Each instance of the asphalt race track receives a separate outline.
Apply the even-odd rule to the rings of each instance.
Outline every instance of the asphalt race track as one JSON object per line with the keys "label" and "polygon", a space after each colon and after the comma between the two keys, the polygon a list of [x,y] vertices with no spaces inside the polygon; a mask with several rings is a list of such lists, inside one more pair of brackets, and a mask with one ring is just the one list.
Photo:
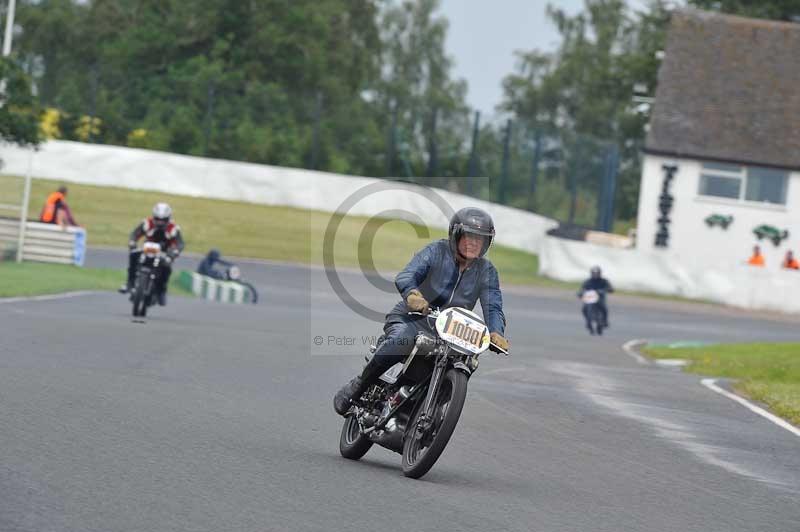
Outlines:
{"label": "asphalt race track", "polygon": [[[262,305],[228,306],[173,296],[167,308],[155,308],[146,323],[133,323],[125,297],[104,292],[54,300],[0,303],[0,532],[57,531],[339,531],[344,530],[483,531],[797,531],[800,527],[800,438],[701,386],[699,376],[639,364],[620,347],[634,337],[665,341],[798,340],[798,319],[766,317],[709,306],[611,296],[611,329],[600,339],[584,331],[575,295],[553,290],[519,289],[504,293],[513,357],[486,355],[471,385],[464,412],[453,439],[434,469],[419,482],[403,478],[399,455],[374,447],[360,463],[344,460],[337,451],[341,420],[332,412],[331,394],[361,367],[362,337],[379,333],[379,327],[348,309],[331,289],[321,269],[254,263],[242,264],[243,275],[259,287]],[[358,274],[343,272],[355,300],[384,311],[397,297],[379,292]],[[93,251],[89,264],[121,266],[124,254]],[[189,258],[177,267],[194,266]]]}

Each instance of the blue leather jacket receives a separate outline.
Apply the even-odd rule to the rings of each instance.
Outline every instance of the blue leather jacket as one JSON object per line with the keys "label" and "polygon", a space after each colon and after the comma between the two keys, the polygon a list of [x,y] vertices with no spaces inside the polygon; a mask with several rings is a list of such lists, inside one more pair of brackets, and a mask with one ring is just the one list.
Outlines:
{"label": "blue leather jacket", "polygon": [[409,291],[417,288],[432,307],[444,308],[457,306],[472,310],[480,299],[485,321],[490,331],[503,335],[506,322],[502,306],[502,298],[497,270],[487,258],[476,259],[461,274],[447,239],[443,239],[431,243],[417,253],[404,269],[395,277],[395,285],[403,297],[403,301],[399,302],[389,314],[405,314],[409,311],[404,303]]}

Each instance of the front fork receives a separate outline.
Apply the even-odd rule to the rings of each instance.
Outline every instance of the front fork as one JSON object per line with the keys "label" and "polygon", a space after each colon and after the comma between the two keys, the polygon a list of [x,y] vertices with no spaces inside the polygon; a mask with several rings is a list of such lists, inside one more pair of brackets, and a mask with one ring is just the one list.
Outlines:
{"label": "front fork", "polygon": [[140,290],[146,306],[150,306],[156,277],[155,270],[143,271],[141,269],[137,269],[133,293],[136,293],[137,290]]}
{"label": "front fork", "polygon": [[139,282],[142,292],[145,297],[149,297],[152,291],[153,279],[153,274],[151,270],[146,272],[141,272],[138,274]]}
{"label": "front fork", "polygon": [[422,412],[417,423],[415,437],[420,438],[429,432],[433,421],[435,404],[436,397],[441,386],[443,377],[447,368],[447,356],[437,356],[434,369],[422,407]]}

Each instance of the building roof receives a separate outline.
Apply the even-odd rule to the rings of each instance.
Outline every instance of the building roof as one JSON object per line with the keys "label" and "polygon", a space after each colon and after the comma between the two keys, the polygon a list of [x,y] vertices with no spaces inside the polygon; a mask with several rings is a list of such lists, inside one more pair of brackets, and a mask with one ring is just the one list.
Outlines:
{"label": "building roof", "polygon": [[665,54],[659,73],[655,100],[645,151],[659,154],[800,169],[800,24],[752,19],[695,10],[679,10],[672,15]]}

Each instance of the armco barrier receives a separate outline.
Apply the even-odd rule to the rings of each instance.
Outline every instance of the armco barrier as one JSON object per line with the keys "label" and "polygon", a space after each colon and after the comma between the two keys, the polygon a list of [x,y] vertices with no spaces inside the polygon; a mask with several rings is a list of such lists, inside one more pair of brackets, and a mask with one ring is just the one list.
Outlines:
{"label": "armco barrier", "polygon": [[[86,230],[79,227],[69,227],[63,228],[57,225],[26,221],[22,260],[29,261],[68,264],[82,266],[84,262],[86,246]],[[19,232],[19,220],[0,217],[0,247],[9,258],[16,254]]]}
{"label": "armco barrier", "polygon": [[[287,206],[331,212],[366,186],[379,182],[386,184],[391,182],[384,180],[173,154],[149,150],[62,141],[48,141],[32,156],[31,174],[35,177],[87,184],[164,192],[174,194],[249,202],[261,204]],[[517,249],[536,253],[546,231],[558,225],[555,221],[526,211],[491,203],[443,190],[434,190],[454,211],[470,205],[485,209],[493,216],[497,230],[497,243]],[[352,215],[397,217],[402,212],[411,220],[446,230],[449,220],[430,199],[430,192],[414,185],[393,183],[393,189],[371,194],[366,200],[358,202],[348,212]],[[0,155],[4,162],[4,173],[24,175],[28,168],[30,151],[3,145]]]}
{"label": "armco barrier", "polygon": [[646,252],[629,249],[618,249],[581,242],[549,237],[543,240],[539,257],[541,274],[560,280],[576,282],[586,279],[592,266],[598,265],[616,288],[634,291],[648,292],[706,300],[743,308],[784,312],[800,313],[800,272],[784,270],[757,268],[745,264],[711,267],[688,264],[675,258],[667,252]]}
{"label": "armco barrier", "polygon": [[179,273],[178,281],[179,285],[192,293],[196,296],[212,301],[236,304],[252,303],[250,291],[244,288],[241,284],[234,282],[217,280],[194,272],[183,270]]}

